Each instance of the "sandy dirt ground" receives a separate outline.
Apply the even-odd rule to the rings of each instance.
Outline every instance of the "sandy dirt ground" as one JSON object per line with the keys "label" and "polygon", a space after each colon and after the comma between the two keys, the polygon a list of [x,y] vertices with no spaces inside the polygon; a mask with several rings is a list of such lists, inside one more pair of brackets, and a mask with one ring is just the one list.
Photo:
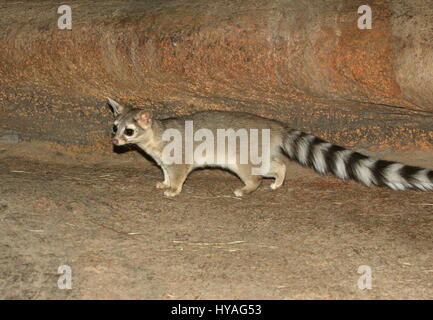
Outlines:
{"label": "sandy dirt ground", "polygon": [[[269,190],[270,180],[265,180],[258,191],[242,199],[234,198],[232,191],[242,183],[234,176],[221,170],[204,170],[193,173],[186,182],[183,193],[174,199],[165,198],[154,185],[163,178],[160,170],[141,156],[122,154],[91,162],[58,151],[46,152],[36,144],[20,143],[21,147],[0,144],[0,298],[5,299],[253,299],[382,299],[433,298],[433,193],[414,191],[399,192],[381,188],[367,188],[357,183],[320,175],[291,162],[284,187],[276,191]],[[432,168],[433,153],[425,152],[389,153],[383,157]],[[361,265],[370,266],[372,273],[372,290],[360,290],[357,285],[360,275],[356,272]],[[72,273],[72,290],[58,289],[58,267],[68,265]]]}

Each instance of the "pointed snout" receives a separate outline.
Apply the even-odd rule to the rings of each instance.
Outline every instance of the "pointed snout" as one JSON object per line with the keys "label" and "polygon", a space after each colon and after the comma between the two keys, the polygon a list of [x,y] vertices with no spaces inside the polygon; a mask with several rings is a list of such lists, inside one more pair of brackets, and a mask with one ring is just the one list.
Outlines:
{"label": "pointed snout", "polygon": [[113,138],[115,139],[112,139],[112,143],[115,145],[119,145],[120,142],[119,141],[117,138]]}

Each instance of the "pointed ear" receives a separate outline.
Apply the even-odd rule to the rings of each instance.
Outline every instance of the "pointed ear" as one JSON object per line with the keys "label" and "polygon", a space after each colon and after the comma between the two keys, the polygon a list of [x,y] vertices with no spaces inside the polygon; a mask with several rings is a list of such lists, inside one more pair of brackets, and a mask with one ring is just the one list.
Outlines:
{"label": "pointed ear", "polygon": [[140,110],[135,117],[135,119],[139,125],[143,128],[148,128],[151,124],[152,120],[152,116],[150,112],[144,110]]}
{"label": "pointed ear", "polygon": [[120,104],[112,99],[108,97],[107,99],[108,103],[108,104],[111,108],[115,116],[117,116],[124,113],[128,110],[128,108]]}

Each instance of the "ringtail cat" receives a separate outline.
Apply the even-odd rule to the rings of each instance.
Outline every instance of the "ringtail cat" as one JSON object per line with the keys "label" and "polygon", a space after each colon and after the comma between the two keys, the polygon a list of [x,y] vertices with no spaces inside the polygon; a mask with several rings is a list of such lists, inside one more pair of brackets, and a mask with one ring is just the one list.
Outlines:
{"label": "ringtail cat", "polygon": [[[162,169],[164,176],[164,181],[156,184],[156,188],[165,189],[164,195],[169,197],[178,196],[189,173],[199,167],[220,167],[234,172],[245,184],[242,188],[237,189],[233,192],[237,197],[241,197],[254,191],[258,188],[263,177],[275,179],[270,188],[275,189],[281,187],[285,179],[286,167],[283,158],[285,154],[291,159],[322,174],[330,173],[342,179],[352,179],[362,183],[367,186],[375,185],[388,187],[397,190],[403,190],[411,188],[425,191],[433,189],[433,171],[418,167],[406,165],[397,162],[375,159],[354,151],[330,143],[312,135],[290,128],[285,123],[242,112],[214,111],[203,111],[181,117],[164,119],[154,119],[149,112],[141,109],[127,107],[109,98],[108,103],[111,107],[115,117],[112,143],[117,146],[128,144],[135,144],[154,159]],[[211,158],[201,159],[194,158],[191,163],[173,163],[169,164],[163,161],[164,148],[170,142],[163,138],[164,132],[169,129],[177,130],[184,136],[187,121],[193,124],[195,132],[200,129],[206,129],[216,135],[220,129],[247,130],[266,130],[270,133],[267,145],[269,149],[269,165],[266,171],[258,175],[252,173],[252,169],[259,166],[250,162],[240,162],[241,152],[241,145],[236,145],[235,154],[222,154],[223,161],[217,161]],[[192,147],[193,151],[197,151],[201,141],[194,141]],[[215,153],[221,152],[226,153],[226,147],[223,151],[215,149]],[[264,147],[263,142],[259,141],[260,147]],[[182,145],[183,152],[186,146]]]}

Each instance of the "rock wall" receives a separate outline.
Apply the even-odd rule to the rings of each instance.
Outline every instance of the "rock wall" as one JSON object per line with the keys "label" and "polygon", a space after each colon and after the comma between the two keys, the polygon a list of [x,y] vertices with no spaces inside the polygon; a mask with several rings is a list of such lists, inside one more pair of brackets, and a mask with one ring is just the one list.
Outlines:
{"label": "rock wall", "polygon": [[433,8],[430,0],[412,0],[368,1],[372,11],[372,30],[361,30],[357,28],[359,2],[350,0],[224,0],[78,1],[69,3],[72,10],[72,30],[59,30],[57,8],[65,2],[39,1],[0,4],[0,129],[19,133],[21,137],[55,141],[69,145],[88,145],[100,150],[112,149],[108,140],[111,116],[105,105],[105,97],[109,96],[126,103],[148,108],[161,117],[205,109],[242,110],[285,121],[296,127],[348,146],[385,148],[414,146],[429,148],[433,146],[432,120],[433,110]]}

